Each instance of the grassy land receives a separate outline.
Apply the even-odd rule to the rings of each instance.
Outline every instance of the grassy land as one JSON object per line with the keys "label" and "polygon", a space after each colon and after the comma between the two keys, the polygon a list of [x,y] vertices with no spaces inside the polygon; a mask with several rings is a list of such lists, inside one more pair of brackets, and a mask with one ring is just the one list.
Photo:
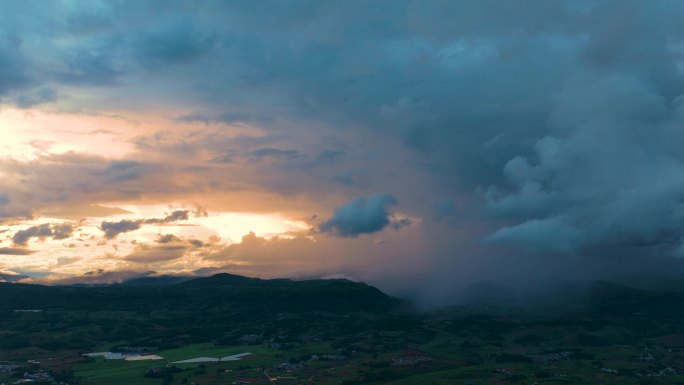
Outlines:
{"label": "grassy land", "polygon": [[[360,351],[349,354],[346,359],[337,361],[302,361],[305,366],[289,371],[276,370],[275,366],[285,362],[296,362],[312,354],[329,354],[337,351],[330,342],[304,343],[297,347],[284,351],[263,345],[217,347],[209,343],[195,344],[159,352],[170,361],[187,359],[202,356],[217,357],[251,351],[252,356],[233,362],[173,365],[171,375],[164,378],[146,378],[145,369],[165,367],[166,361],[134,362],[95,360],[74,365],[75,376],[82,378],[84,384],[101,385],[128,384],[229,384],[240,379],[255,384],[269,384],[263,370],[273,377],[279,377],[279,384],[394,384],[398,385],[497,384],[584,384],[597,383],[609,385],[628,384],[683,384],[678,376],[647,376],[669,366],[681,367],[684,363],[678,352],[661,348],[647,350],[657,362],[637,361],[633,359],[645,351],[643,347],[627,345],[613,345],[582,349],[583,354],[563,360],[547,362],[516,362],[516,352],[541,350],[511,343],[503,349],[492,344],[474,347],[466,343],[473,338],[464,339],[457,333],[441,331],[430,340],[418,345],[408,343],[403,349],[393,350],[381,347],[375,351]],[[412,356],[431,357],[431,361],[403,367],[392,366],[393,358]],[[374,335],[364,337],[376,342],[384,341],[387,336]],[[617,374],[600,372],[603,367],[618,370]],[[557,336],[556,331],[546,329],[547,337]],[[510,340],[520,340],[519,334],[512,334]],[[394,335],[399,341],[407,336]],[[501,351],[508,351],[510,356],[503,356]]]}

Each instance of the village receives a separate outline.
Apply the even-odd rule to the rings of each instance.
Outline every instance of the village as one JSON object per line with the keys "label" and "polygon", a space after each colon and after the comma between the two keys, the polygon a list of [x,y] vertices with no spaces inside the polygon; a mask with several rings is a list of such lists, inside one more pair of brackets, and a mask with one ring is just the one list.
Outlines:
{"label": "village", "polygon": [[21,363],[4,361],[6,362],[0,362],[0,376],[10,379],[4,381],[0,381],[0,385],[40,384],[41,385],[72,385],[67,382],[55,378],[52,374],[45,370],[40,368],[38,363],[34,361]]}

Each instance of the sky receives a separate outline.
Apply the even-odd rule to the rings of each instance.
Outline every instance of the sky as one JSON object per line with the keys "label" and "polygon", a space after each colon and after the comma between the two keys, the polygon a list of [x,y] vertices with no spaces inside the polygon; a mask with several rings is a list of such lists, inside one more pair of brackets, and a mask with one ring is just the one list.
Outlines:
{"label": "sky", "polygon": [[439,1],[383,0],[363,1],[8,1],[0,3],[0,280],[44,283],[115,282],[139,276],[169,274],[206,275],[223,272],[254,276],[303,278],[340,277],[366,281],[393,292],[411,292],[416,297],[443,298],[474,281],[524,282],[665,275],[678,279],[684,255],[684,3],[671,1]]}

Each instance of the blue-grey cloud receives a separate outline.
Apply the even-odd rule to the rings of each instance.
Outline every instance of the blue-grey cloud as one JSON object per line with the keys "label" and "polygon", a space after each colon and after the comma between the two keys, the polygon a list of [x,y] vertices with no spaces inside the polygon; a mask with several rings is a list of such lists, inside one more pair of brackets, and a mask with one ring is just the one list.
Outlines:
{"label": "blue-grey cloud", "polygon": [[68,223],[62,223],[60,224],[53,224],[51,228],[52,228],[52,238],[60,240],[70,238],[76,228],[72,224]]}
{"label": "blue-grey cloud", "polygon": [[14,90],[21,89],[30,85],[31,81],[30,77],[27,73],[23,57],[20,53],[21,47],[21,40],[16,36],[9,34],[3,36],[0,40],[0,97]]}
{"label": "blue-grey cloud", "polygon": [[46,223],[39,225],[33,226],[26,229],[17,231],[12,238],[13,242],[18,245],[25,245],[29,239],[34,237],[41,238],[51,237],[58,240],[69,238],[73,233],[76,227],[70,223],[64,223],[52,224]]}
{"label": "blue-grey cloud", "polygon": [[[511,220],[516,224],[499,230],[490,239],[542,249],[561,249],[578,253],[587,247],[642,246],[650,243],[659,254],[674,253],[682,242],[681,228],[684,224],[684,202],[681,197],[684,190],[684,179],[680,171],[684,165],[684,158],[674,144],[683,139],[682,133],[673,128],[682,123],[681,118],[670,105],[665,89],[657,90],[654,83],[645,88],[642,80],[630,75],[612,75],[593,84],[577,84],[570,86],[558,96],[558,105],[551,115],[549,131],[533,145],[533,153],[512,157],[503,169],[508,184],[488,190],[487,205],[492,214]],[[549,234],[545,222],[558,231],[551,237],[555,242],[543,242]]]}
{"label": "blue-grey cloud", "polygon": [[186,246],[197,248],[204,246],[204,242],[200,240],[194,239],[183,239],[176,236],[172,234],[166,234],[162,235],[160,234],[156,241],[157,243],[162,244],[186,244]]}
{"label": "blue-grey cloud", "polygon": [[190,210],[176,210],[162,219],[162,222],[173,222],[181,220],[187,220],[189,217],[188,213],[189,215]]}
{"label": "blue-grey cloud", "polygon": [[176,210],[162,218],[153,218],[144,220],[144,223],[150,224],[169,223],[183,220],[187,220],[189,217],[190,210]]}
{"label": "blue-grey cloud", "polygon": [[585,235],[583,229],[579,229],[565,223],[558,218],[552,218],[541,220],[533,219],[514,226],[501,228],[488,237],[488,241],[496,243],[507,243],[516,244],[535,250],[551,250],[563,252],[567,252],[572,251],[582,244]]}
{"label": "blue-grey cloud", "polygon": [[190,20],[177,19],[160,23],[145,31],[141,37],[134,42],[133,49],[133,54],[143,66],[156,71],[161,67],[174,64],[187,62],[197,58],[210,49],[214,41],[212,34],[208,31],[203,31]]}
{"label": "blue-grey cloud", "polygon": [[12,239],[15,244],[22,245],[26,244],[30,238],[35,237],[43,238],[52,236],[52,230],[49,223],[39,225],[30,227],[28,229],[17,231],[14,235]]}
{"label": "blue-grey cloud", "polygon": [[117,222],[103,221],[101,224],[100,228],[105,234],[105,238],[111,239],[122,233],[138,230],[144,222],[143,220],[122,220]]}
{"label": "blue-grey cloud", "polygon": [[334,234],[346,237],[355,237],[362,234],[378,232],[391,224],[390,217],[389,207],[396,205],[397,201],[392,195],[386,194],[378,194],[363,198],[357,198],[337,208],[330,219],[322,223],[319,227],[320,231]]}
{"label": "blue-grey cloud", "polygon": [[163,235],[160,235],[158,239],[157,240],[158,243],[177,243],[182,242],[182,240],[176,236],[172,234],[167,234]]}
{"label": "blue-grey cloud", "polygon": [[132,220],[125,219],[116,222],[110,221],[103,221],[99,228],[104,232],[107,239],[111,239],[122,233],[134,231],[140,229],[145,224],[165,224],[188,219],[190,210],[176,210],[162,218],[155,218]]}

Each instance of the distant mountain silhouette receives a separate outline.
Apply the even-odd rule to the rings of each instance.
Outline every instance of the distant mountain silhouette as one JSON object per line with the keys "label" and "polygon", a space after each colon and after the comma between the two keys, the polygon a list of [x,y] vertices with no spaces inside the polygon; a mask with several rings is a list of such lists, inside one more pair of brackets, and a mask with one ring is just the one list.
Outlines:
{"label": "distant mountain silhouette", "polygon": [[141,277],[128,280],[121,283],[121,285],[132,286],[160,286],[171,285],[190,280],[196,278],[191,276],[169,275],[162,275],[160,276],[153,276]]}
{"label": "distant mountain silhouette", "polygon": [[270,281],[261,279],[226,273],[220,273],[212,276],[195,278],[182,282],[182,286],[187,287],[220,287],[242,285],[264,285]]}

